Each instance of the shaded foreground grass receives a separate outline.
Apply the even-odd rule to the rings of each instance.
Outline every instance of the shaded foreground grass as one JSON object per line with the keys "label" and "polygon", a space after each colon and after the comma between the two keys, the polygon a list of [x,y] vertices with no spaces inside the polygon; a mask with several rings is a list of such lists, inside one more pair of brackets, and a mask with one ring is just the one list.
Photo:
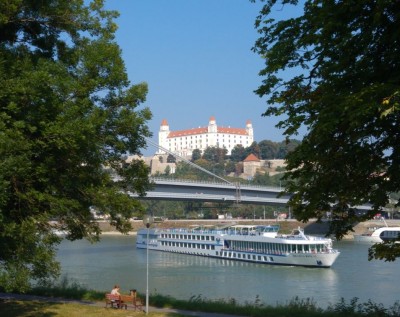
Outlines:
{"label": "shaded foreground grass", "polygon": [[[225,299],[211,300],[201,296],[194,296],[188,300],[182,300],[158,294],[151,294],[150,299],[150,306],[161,308],[173,308],[173,309],[246,316],[262,317],[266,316],[277,317],[312,317],[316,316],[327,317],[400,317],[400,305],[398,301],[388,308],[370,301],[361,304],[356,297],[347,302],[343,298],[340,302],[331,305],[325,309],[319,308],[312,299],[301,299],[297,297],[290,300],[283,304],[278,304],[274,306],[262,304],[258,296],[254,302],[239,303],[234,299]],[[46,317],[59,316],[73,317],[78,316],[144,316],[145,314],[141,312],[107,309],[102,305],[96,307],[73,303],[65,303],[11,300],[7,302],[0,302],[0,316],[21,317],[42,316]],[[60,298],[100,302],[104,303],[104,292],[88,290],[76,283],[70,283],[66,278],[58,285],[51,287],[36,287],[29,294],[45,296],[52,298]],[[153,313],[148,316],[185,316],[172,313]]]}
{"label": "shaded foreground grass", "polygon": [[[145,314],[141,312],[100,307],[71,303],[66,303],[68,304],[61,303],[34,301],[19,301],[9,300],[0,302],[0,315],[6,317],[84,317],[82,316],[89,317],[127,317],[144,316]],[[172,313],[150,313],[146,316],[155,317],[177,317],[184,316]]]}

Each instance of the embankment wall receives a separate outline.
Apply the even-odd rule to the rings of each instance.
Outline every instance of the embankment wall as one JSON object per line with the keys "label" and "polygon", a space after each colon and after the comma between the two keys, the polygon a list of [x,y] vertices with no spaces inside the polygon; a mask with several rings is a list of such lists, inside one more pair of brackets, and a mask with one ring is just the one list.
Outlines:
{"label": "embankment wall", "polygon": [[[187,228],[194,225],[207,225],[228,224],[233,223],[245,225],[257,225],[280,224],[282,233],[289,233],[294,229],[299,227],[304,228],[305,234],[320,235],[324,235],[328,233],[329,226],[329,222],[325,221],[319,223],[312,220],[306,223],[304,223],[291,219],[287,220],[265,219],[258,219],[254,220],[244,219],[237,220],[235,219],[230,220],[167,220],[162,222],[154,223],[151,227],[168,228],[178,227]],[[360,234],[366,231],[368,227],[381,226],[386,225],[380,220],[372,220],[356,224],[353,228],[355,234]],[[99,221],[99,225],[103,233],[117,233],[114,227],[110,225],[107,221]],[[136,220],[131,222],[133,229],[132,231],[135,232],[144,226],[142,220]],[[386,220],[388,226],[400,226],[400,220]],[[353,239],[353,232],[349,232],[343,239]]]}

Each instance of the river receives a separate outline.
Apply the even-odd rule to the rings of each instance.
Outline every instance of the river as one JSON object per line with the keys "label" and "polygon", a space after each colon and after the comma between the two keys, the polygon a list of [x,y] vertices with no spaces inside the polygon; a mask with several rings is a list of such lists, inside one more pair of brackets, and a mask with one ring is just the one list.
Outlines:
{"label": "river", "polygon": [[[274,266],[169,253],[154,251],[149,251],[149,294],[159,293],[181,299],[188,299],[192,296],[199,296],[209,299],[234,299],[241,303],[247,302],[254,303],[258,297],[265,304],[284,304],[296,296],[302,299],[310,298],[321,307],[336,303],[343,297],[347,302],[356,296],[362,303],[371,300],[376,303],[381,303],[388,307],[400,300],[400,284],[397,279],[400,269],[400,260],[394,262],[368,261],[367,256],[368,244],[357,243],[353,241],[334,242],[334,247],[340,250],[341,255],[330,269]],[[62,266],[62,274],[69,279],[91,289],[103,291],[111,290],[113,284],[119,284],[123,293],[134,287],[144,295],[146,288],[146,250],[135,249],[136,236],[103,235],[100,243],[91,244],[85,240],[72,242],[66,240],[61,243],[57,256]]]}

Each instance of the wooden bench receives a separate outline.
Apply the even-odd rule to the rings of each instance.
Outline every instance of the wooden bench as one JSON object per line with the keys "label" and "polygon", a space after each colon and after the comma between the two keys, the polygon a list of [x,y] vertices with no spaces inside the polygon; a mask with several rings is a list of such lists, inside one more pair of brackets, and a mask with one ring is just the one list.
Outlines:
{"label": "wooden bench", "polygon": [[120,304],[122,309],[124,306],[126,310],[128,307],[132,307],[135,311],[138,310],[143,311],[143,304],[141,300],[141,299],[136,296],[124,295],[120,295],[121,304]]}
{"label": "wooden bench", "polygon": [[114,308],[114,304],[116,309],[117,308],[121,308],[121,300],[120,295],[116,295],[108,293],[106,295],[105,293],[106,304],[106,308],[107,308],[109,304],[111,308]]}

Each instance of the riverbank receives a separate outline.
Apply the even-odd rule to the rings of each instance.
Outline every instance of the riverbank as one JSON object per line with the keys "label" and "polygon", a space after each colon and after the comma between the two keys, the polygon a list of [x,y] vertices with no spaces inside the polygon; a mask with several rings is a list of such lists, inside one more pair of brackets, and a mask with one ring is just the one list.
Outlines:
{"label": "riverbank", "polygon": [[[287,302],[286,305],[266,306],[255,303],[251,304],[240,305],[235,302],[223,300],[211,301],[207,300],[189,301],[177,300],[169,296],[160,296],[149,298],[155,305],[148,306],[148,313],[131,309],[133,308],[123,309],[105,308],[105,302],[94,298],[86,299],[73,299],[49,296],[42,296],[31,294],[0,293],[0,312],[2,316],[12,317],[31,316],[50,316],[69,317],[74,316],[97,317],[108,317],[112,316],[125,317],[141,316],[145,314],[152,317],[184,316],[201,317],[242,317],[246,316],[261,317],[265,316],[284,317],[325,317],[372,317],[376,316],[385,317],[399,317],[400,310],[398,304],[386,308],[371,301],[365,303],[359,302],[356,297],[347,302],[343,300],[324,309],[319,308],[314,300],[295,298]],[[104,296],[104,293],[97,293],[98,296]]]}
{"label": "riverbank", "polygon": [[[306,224],[293,219],[281,220],[277,221],[276,219],[257,219],[253,220],[245,219],[219,220],[214,219],[208,220],[201,219],[203,220],[167,220],[155,223],[151,226],[161,228],[175,228],[173,227],[187,228],[193,225],[211,225],[235,223],[245,225],[266,225],[279,224],[283,233],[289,233],[294,229],[299,227],[304,228],[305,234],[318,235],[323,235],[327,234],[329,227],[329,223],[325,221],[319,223],[315,221],[310,221]],[[354,232],[350,232],[344,236],[343,240],[353,240],[353,234],[360,234],[367,231],[367,227],[377,227],[386,225],[380,220],[372,220],[360,223],[359,223],[354,226]],[[106,221],[104,220],[98,222],[103,235],[123,235]],[[132,230],[127,235],[136,235],[138,230],[144,227],[142,220],[135,220],[131,222]],[[400,226],[400,220],[394,219],[385,220],[389,227],[396,226]]]}
{"label": "riverbank", "polygon": [[[38,311],[47,305],[53,309],[58,309],[53,304],[62,304],[58,310],[57,316],[63,316],[63,312],[65,311],[65,316],[71,316],[71,311],[72,309],[75,316],[84,316],[88,317],[92,316],[91,313],[95,316],[109,316],[113,315],[120,316],[124,316],[143,315],[144,311],[136,311],[129,307],[125,310],[117,310],[109,308],[104,311],[105,301],[86,300],[82,300],[43,296],[26,294],[6,293],[0,293],[0,311],[2,315],[11,317],[11,311],[6,311],[6,306],[16,307],[19,301],[20,310],[25,310],[21,307],[26,306],[28,310],[32,310],[32,307],[37,306],[34,310],[36,311],[36,316],[45,315],[45,311],[41,313]],[[149,314],[154,317],[173,316],[215,317],[240,317],[242,316],[229,314],[195,311],[185,310],[173,308],[149,306]],[[88,310],[84,307],[87,306],[97,308],[101,308],[101,310]],[[70,305],[70,308],[66,310],[64,305]],[[19,312],[15,312],[15,316],[20,316]],[[47,308],[43,310],[49,311]]]}

